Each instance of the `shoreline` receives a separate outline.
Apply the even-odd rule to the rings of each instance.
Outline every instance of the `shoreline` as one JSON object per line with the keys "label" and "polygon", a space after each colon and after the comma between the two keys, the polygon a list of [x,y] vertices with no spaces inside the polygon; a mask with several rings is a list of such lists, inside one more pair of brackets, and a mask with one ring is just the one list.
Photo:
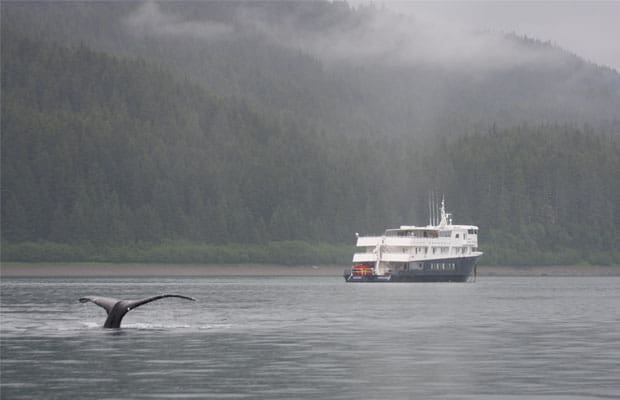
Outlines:
{"label": "shoreline", "polygon": [[545,277],[549,276],[584,277],[591,276],[595,277],[606,276],[620,276],[620,266],[573,265],[551,265],[547,266],[478,266],[478,277],[509,276],[536,276]]}
{"label": "shoreline", "polygon": [[[269,265],[259,264],[138,264],[116,263],[28,263],[8,262],[0,264],[0,278],[73,277],[176,277],[187,277],[191,276],[202,277],[233,276],[282,277],[305,276],[341,277],[346,266],[325,265],[315,266],[310,265],[302,266]],[[548,277],[571,276],[575,277],[598,276],[620,276],[620,266],[478,266],[478,277],[499,277],[503,276]]]}
{"label": "shoreline", "polygon": [[251,264],[172,264],[138,263],[24,263],[11,262],[0,265],[0,277],[133,277],[153,277],[162,276],[173,277],[177,276],[181,277],[242,276],[327,276],[342,275],[344,268],[337,266],[294,266]]}

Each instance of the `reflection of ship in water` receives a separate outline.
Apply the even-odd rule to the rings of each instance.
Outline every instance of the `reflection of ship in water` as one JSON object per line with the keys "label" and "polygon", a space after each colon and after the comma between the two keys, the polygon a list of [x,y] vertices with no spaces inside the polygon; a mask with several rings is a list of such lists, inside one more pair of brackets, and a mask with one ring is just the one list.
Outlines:
{"label": "reflection of ship in water", "polygon": [[356,245],[360,250],[354,254],[352,268],[345,270],[344,277],[347,282],[465,282],[471,277],[475,278],[477,258],[483,254],[478,249],[478,227],[469,225],[452,225],[451,215],[445,212],[445,205],[442,199],[440,210],[440,221],[431,221],[426,227],[402,226],[397,229],[389,229],[381,236],[358,236]]}

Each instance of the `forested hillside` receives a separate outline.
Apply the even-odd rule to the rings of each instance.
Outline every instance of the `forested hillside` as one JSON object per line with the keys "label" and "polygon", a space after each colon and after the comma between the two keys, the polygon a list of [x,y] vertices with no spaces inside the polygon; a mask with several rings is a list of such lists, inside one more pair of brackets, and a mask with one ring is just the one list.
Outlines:
{"label": "forested hillside", "polygon": [[[375,234],[390,226],[425,223],[429,190],[444,194],[457,223],[479,224],[485,263],[619,263],[620,215],[620,78],[617,72],[587,63],[548,44],[512,37],[502,39],[518,53],[544,55],[531,62],[510,64],[482,76],[469,59],[464,66],[402,60],[381,65],[376,52],[339,61],[330,50],[316,50],[318,31],[354,31],[383,17],[373,8],[355,10],[343,3],[2,3],[2,165],[2,258],[6,260],[225,261],[272,261],[288,263],[348,262],[355,232]],[[294,40],[284,40],[257,22],[279,24],[278,34],[296,28]]]}
{"label": "forested hillside", "polygon": [[590,130],[563,126],[540,126],[536,127],[519,127],[499,132],[492,130],[486,133],[459,138],[448,147],[446,163],[448,181],[443,182],[454,199],[456,215],[468,221],[476,221],[486,229],[481,235],[488,253],[486,263],[500,263],[504,260],[527,264],[572,263],[578,260],[586,260],[596,264],[607,264],[619,261],[620,251],[617,240],[620,236],[620,143],[618,138],[598,134]]}
{"label": "forested hillside", "polygon": [[350,222],[358,220],[362,228],[368,228],[370,220],[381,221],[391,212],[381,196],[357,196],[354,186],[389,189],[381,173],[373,172],[375,159],[383,164],[389,160],[386,153],[369,149],[380,144],[331,138],[320,132],[309,131],[284,118],[259,114],[242,101],[219,99],[194,85],[177,82],[167,73],[136,60],[120,60],[80,47],[70,49],[15,38],[3,47],[3,137],[3,216],[4,238],[8,240],[103,241],[157,241],[167,238],[182,238],[212,242],[253,242],[272,239],[342,239],[351,235]]}
{"label": "forested hillside", "polygon": [[487,129],[494,123],[504,128],[521,124],[586,123],[604,129],[618,120],[620,105],[620,77],[617,72],[592,64],[548,43],[512,35],[437,30],[415,19],[392,14],[372,7],[351,8],[346,2],[211,1],[203,2],[3,2],[2,26],[36,39],[52,40],[71,46],[86,45],[94,49],[121,56],[140,57],[225,96],[241,97],[256,109],[267,113],[289,115],[298,123],[333,134],[350,136],[431,137],[438,135],[455,135]]}

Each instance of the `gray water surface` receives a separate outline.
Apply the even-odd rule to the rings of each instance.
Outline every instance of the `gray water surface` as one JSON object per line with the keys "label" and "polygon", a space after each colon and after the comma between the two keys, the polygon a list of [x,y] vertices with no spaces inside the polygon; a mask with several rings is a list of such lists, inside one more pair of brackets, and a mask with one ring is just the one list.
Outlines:
{"label": "gray water surface", "polygon": [[[286,278],[115,278],[1,279],[1,399],[128,399],[208,398],[227,399],[565,399],[620,398],[620,278],[484,278],[475,283],[411,283],[347,284],[339,277]],[[140,298],[162,293],[179,293],[197,298],[197,303],[172,298],[150,303],[127,314],[120,330],[104,330],[105,311],[92,303],[81,304],[76,299],[87,294],[124,298]]]}

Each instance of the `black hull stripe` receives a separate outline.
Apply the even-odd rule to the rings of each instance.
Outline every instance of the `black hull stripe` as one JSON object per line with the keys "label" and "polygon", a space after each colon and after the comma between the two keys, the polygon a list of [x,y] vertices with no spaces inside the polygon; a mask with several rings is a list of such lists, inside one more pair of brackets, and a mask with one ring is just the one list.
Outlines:
{"label": "black hull stripe", "polygon": [[[350,269],[344,272],[344,281],[353,283],[372,282],[465,282],[473,275],[475,276],[476,265],[478,257],[471,257],[444,259],[439,259],[423,261],[424,269],[417,269],[406,271],[399,271],[389,276],[352,276]],[[443,264],[448,264],[453,263],[455,267],[451,270],[432,269],[432,265]]]}

